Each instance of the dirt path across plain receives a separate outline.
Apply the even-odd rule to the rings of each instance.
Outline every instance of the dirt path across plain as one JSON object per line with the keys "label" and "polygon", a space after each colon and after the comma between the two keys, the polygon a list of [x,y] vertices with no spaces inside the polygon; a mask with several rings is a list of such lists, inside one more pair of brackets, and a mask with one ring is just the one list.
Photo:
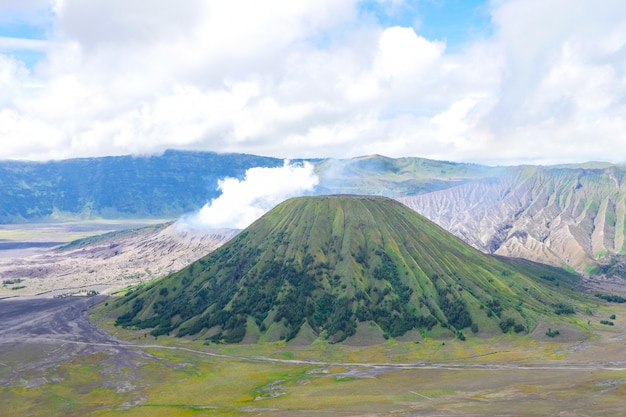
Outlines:
{"label": "dirt path across plain", "polygon": [[[62,298],[0,299],[0,345],[2,349],[0,356],[0,365],[11,366],[11,372],[0,373],[0,385],[8,385],[23,377],[27,373],[59,365],[79,357],[101,352],[107,353],[115,361],[110,364],[115,369],[133,369],[151,357],[145,350],[151,349],[183,351],[200,355],[240,360],[326,367],[343,367],[349,370],[345,376],[368,377],[391,371],[421,369],[504,371],[517,370],[626,371],[626,360],[581,362],[505,363],[462,361],[439,363],[425,362],[403,363],[373,363],[333,362],[273,358],[261,356],[245,356],[227,355],[183,347],[156,344],[130,343],[120,341],[110,334],[100,329],[88,319],[87,312],[103,297],[68,297]],[[29,360],[17,361],[7,360],[7,356],[15,356],[24,355]]]}
{"label": "dirt path across plain", "polygon": [[[101,352],[107,354],[110,362],[106,364],[110,372],[115,372],[121,369],[135,369],[151,356],[140,350],[127,346],[89,321],[87,311],[103,297],[91,297],[8,299],[0,300],[0,365],[0,386],[7,385],[20,381],[36,381],[38,376],[45,378],[46,370],[78,358]],[[133,384],[135,377],[132,373],[125,372],[126,377],[116,382],[116,388],[121,389]]]}

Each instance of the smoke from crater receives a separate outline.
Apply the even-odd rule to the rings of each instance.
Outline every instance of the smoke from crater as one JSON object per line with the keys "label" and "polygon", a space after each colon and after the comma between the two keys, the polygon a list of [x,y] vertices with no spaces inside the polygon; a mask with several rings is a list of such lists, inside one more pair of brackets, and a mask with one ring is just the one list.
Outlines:
{"label": "smoke from crater", "polygon": [[248,169],[243,180],[228,177],[218,181],[218,189],[222,191],[221,195],[203,206],[198,212],[184,216],[179,222],[180,226],[193,229],[206,229],[229,228],[242,229],[248,226],[276,205],[289,198],[311,193],[319,181],[312,164],[307,162],[300,164],[291,163],[286,159],[282,167],[274,168],[257,167]]}

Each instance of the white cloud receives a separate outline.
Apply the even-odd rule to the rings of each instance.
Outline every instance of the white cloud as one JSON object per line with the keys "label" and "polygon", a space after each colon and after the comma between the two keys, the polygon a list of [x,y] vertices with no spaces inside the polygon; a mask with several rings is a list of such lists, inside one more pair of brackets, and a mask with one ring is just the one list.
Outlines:
{"label": "white cloud", "polygon": [[[44,51],[47,57],[31,69],[14,57],[0,54],[0,110],[4,123],[0,129],[0,158],[47,158],[157,152],[172,148],[255,153],[280,157],[349,157],[370,153],[495,163],[583,161],[590,158],[617,161],[626,153],[626,13],[623,0],[589,1],[494,0],[489,4],[495,28],[492,36],[450,52],[442,42],[425,38],[414,28],[394,26],[384,27],[360,11],[358,0],[231,1],[193,0],[182,2],[135,0],[120,2],[65,0],[50,2],[31,0],[10,13],[53,14],[49,40],[39,41],[0,38],[0,47]],[[383,2],[391,8],[403,7],[401,1]],[[9,3],[0,1],[0,10],[8,10]]]}
{"label": "white cloud", "polygon": [[[37,149],[61,149],[67,145],[63,132],[39,120],[29,118],[22,115],[11,109],[0,110],[0,136],[2,139],[3,152],[9,155],[19,155],[27,159],[37,158]],[[52,154],[53,157],[63,157],[63,154]],[[24,136],[30,139],[27,141],[23,140]]]}
{"label": "white cloud", "polygon": [[492,110],[485,118],[482,125],[503,148],[508,145],[511,159],[542,162],[562,162],[595,158],[625,162],[626,140],[624,135],[626,107],[626,68],[623,63],[626,52],[626,6],[622,1],[589,2],[571,2],[562,0],[549,2],[533,0],[505,2],[494,10],[494,18],[498,25],[498,37],[505,59],[504,75]]}
{"label": "white cloud", "polygon": [[183,217],[179,222],[179,226],[183,228],[202,229],[230,228],[241,229],[245,228],[275,206],[288,198],[302,195],[313,190],[318,181],[318,176],[313,172],[313,167],[309,162],[298,166],[285,161],[284,166],[277,168],[252,168],[247,170],[244,179],[228,178],[218,181],[218,189],[223,192],[219,197],[206,204],[199,212]]}
{"label": "white cloud", "polygon": [[49,46],[49,42],[41,40],[33,39],[29,39],[9,37],[4,37],[0,36],[0,51],[27,50],[41,51],[45,51]]}
{"label": "white cloud", "polygon": [[438,42],[430,42],[422,37],[418,36],[412,28],[392,27],[385,30],[380,37],[379,42],[380,53],[379,62],[382,77],[389,78],[404,78],[415,79],[420,77],[434,65],[441,56],[445,48],[445,44]]}
{"label": "white cloud", "polygon": [[166,0],[128,0],[123,2],[71,0],[56,1],[55,8],[57,19],[56,23],[59,35],[63,38],[70,39],[78,42],[89,52],[101,48],[123,47],[137,45],[145,45],[188,35],[200,23],[202,18],[207,12],[207,2],[200,0],[186,0],[182,2],[173,2]]}
{"label": "white cloud", "polygon": [[0,103],[4,106],[8,105],[12,100],[15,94],[19,94],[19,89],[25,82],[29,75],[29,73],[25,66],[19,61],[11,57],[0,54]]}

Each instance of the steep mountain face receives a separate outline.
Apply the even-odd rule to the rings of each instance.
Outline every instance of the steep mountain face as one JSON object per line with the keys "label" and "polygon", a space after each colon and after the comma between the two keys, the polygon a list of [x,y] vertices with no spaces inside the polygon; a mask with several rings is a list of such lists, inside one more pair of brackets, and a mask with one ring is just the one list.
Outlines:
{"label": "steep mountain face", "polygon": [[166,151],[162,156],[127,156],[75,159],[42,163],[36,162],[0,161],[0,190],[2,197],[0,208],[0,222],[7,223],[32,220],[53,216],[71,216],[115,218],[152,217],[166,218],[176,217],[200,207],[213,198],[218,197],[217,181],[225,177],[243,178],[246,170],[253,167],[279,167],[284,163],[280,159],[241,154],[223,154],[195,152]]}
{"label": "steep mountain face", "polygon": [[497,177],[483,179],[437,192],[401,199],[404,203],[482,251],[507,256],[520,257],[554,265],[569,266],[580,272],[602,272],[611,274],[623,272],[623,255],[626,251],[626,244],[624,236],[626,213],[626,166],[611,166],[593,169],[575,167],[525,167],[511,168],[505,173]]}
{"label": "steep mountain face", "polygon": [[372,326],[388,337],[398,337],[411,333],[465,337],[463,332],[471,331],[489,334],[512,331],[525,332],[533,328],[539,319],[573,313],[578,307],[567,288],[578,278],[562,270],[533,263],[500,259],[481,253],[397,201],[381,197],[329,196],[291,199],[279,205],[218,250],[180,271],[121,297],[114,304],[118,325],[153,328],[152,334],[198,335],[215,341],[238,342],[245,338],[249,341],[320,337],[339,342],[355,334],[358,328]]}

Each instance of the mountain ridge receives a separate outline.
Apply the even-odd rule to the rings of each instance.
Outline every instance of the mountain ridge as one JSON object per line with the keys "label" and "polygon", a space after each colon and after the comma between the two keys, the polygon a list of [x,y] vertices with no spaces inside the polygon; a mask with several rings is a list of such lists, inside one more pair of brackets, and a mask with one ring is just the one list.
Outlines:
{"label": "mountain ridge", "polygon": [[0,207],[0,223],[13,223],[70,218],[172,218],[197,209],[220,194],[217,188],[218,180],[229,177],[242,179],[247,169],[254,167],[278,167],[283,165],[282,159],[243,154],[220,154],[209,152],[193,152],[168,150],[161,155],[139,156],[132,155],[94,158],[79,158],[59,161],[39,162],[17,161],[0,161],[0,190],[3,195],[3,203]]}
{"label": "mountain ridge", "polygon": [[559,266],[568,266],[580,272],[597,273],[609,273],[622,263],[626,247],[624,231],[626,215],[626,166],[613,165],[607,168],[594,169],[576,168],[521,167],[497,178],[485,179],[440,191],[401,199],[406,204],[484,252],[530,259]]}
{"label": "mountain ridge", "polygon": [[[439,161],[411,157],[389,158],[378,154],[348,159],[311,160],[320,179],[314,194],[335,194],[339,193],[381,195],[398,199],[484,252],[530,259],[587,273],[626,277],[626,248],[624,235],[626,191],[624,181],[626,166],[599,162],[550,166],[521,165],[492,167],[473,164]],[[8,161],[0,162],[0,190],[4,196],[0,209],[0,222],[62,221],[68,218],[173,218],[197,210],[210,200],[220,196],[216,181],[227,176],[242,179],[247,169],[254,166],[281,167],[283,160],[242,154],[221,154],[197,152],[167,151],[162,156],[89,158],[45,163]]]}

